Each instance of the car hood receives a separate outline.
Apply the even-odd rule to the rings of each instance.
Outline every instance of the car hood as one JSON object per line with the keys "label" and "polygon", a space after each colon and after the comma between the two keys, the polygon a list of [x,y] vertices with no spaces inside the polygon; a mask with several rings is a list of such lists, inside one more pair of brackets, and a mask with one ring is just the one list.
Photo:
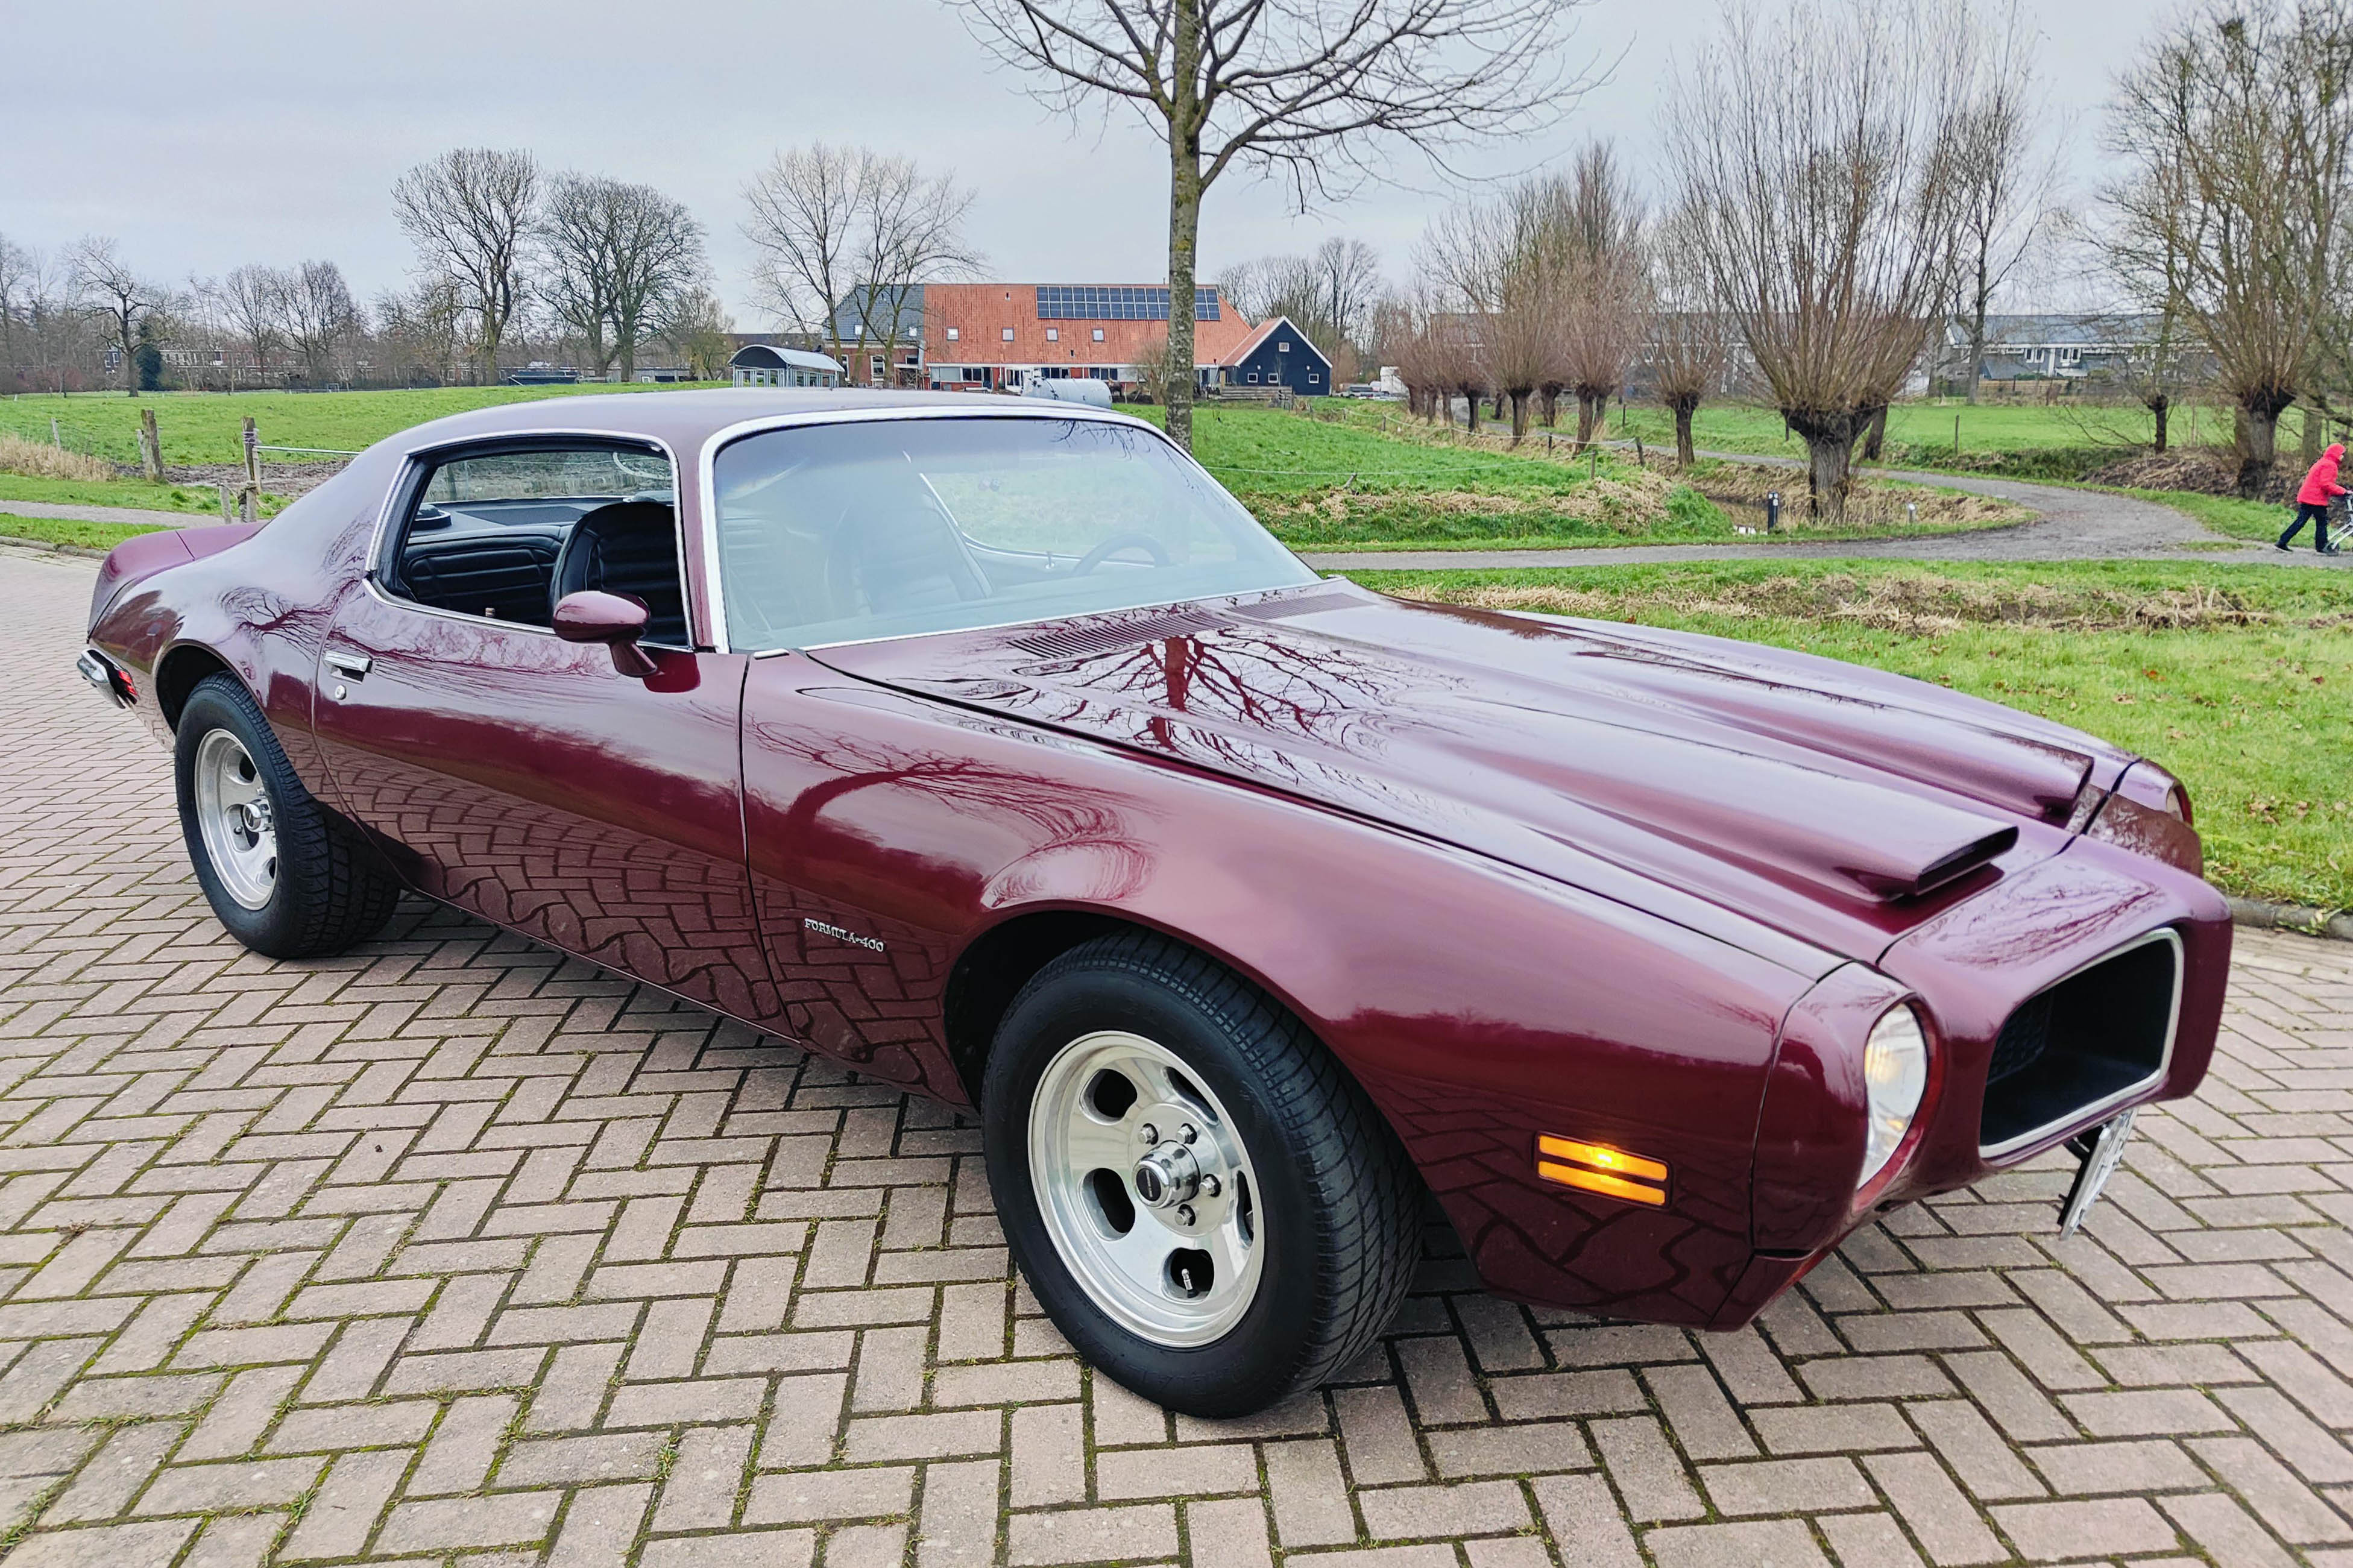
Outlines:
{"label": "car hood", "polygon": [[2108,786],[2132,758],[2073,731],[1916,681],[1748,644],[1621,626],[1393,600],[1340,582],[1304,590],[1039,625],[828,647],[811,657],[849,675],[1150,752],[1363,816],[1676,917],[1694,899],[1843,957],[1873,961],[1905,930],[2065,846],[2070,816],[2087,785]]}

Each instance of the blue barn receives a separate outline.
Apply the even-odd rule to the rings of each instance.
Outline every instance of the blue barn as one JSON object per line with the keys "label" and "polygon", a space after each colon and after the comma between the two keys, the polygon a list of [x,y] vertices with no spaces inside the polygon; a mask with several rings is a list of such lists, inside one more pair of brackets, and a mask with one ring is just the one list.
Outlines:
{"label": "blue barn", "polygon": [[1262,323],[1218,363],[1219,384],[1238,387],[1288,386],[1296,395],[1323,396],[1335,395],[1332,363],[1286,316],[1276,316]]}

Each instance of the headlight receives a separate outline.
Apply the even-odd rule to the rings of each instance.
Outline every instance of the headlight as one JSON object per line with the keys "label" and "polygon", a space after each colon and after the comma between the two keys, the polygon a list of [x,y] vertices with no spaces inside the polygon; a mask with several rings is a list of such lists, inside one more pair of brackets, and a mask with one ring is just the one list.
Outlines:
{"label": "headlight", "polygon": [[1927,1044],[1917,1018],[1908,1005],[1898,1005],[1881,1016],[1869,1036],[1863,1058],[1868,1106],[1868,1138],[1860,1184],[1867,1184],[1883,1171],[1903,1141],[1924,1096],[1927,1079]]}

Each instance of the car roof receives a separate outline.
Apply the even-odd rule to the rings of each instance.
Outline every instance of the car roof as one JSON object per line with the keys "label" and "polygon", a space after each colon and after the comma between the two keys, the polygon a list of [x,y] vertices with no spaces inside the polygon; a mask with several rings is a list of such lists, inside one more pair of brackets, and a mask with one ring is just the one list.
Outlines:
{"label": "car roof", "polygon": [[797,416],[889,415],[898,411],[966,412],[982,416],[1107,419],[1143,423],[1124,415],[1081,404],[979,394],[846,389],[723,388],[603,395],[564,395],[507,403],[449,416],[400,432],[383,444],[410,452],[477,438],[549,433],[578,433],[648,437],[664,442],[683,458],[720,431],[749,423]]}

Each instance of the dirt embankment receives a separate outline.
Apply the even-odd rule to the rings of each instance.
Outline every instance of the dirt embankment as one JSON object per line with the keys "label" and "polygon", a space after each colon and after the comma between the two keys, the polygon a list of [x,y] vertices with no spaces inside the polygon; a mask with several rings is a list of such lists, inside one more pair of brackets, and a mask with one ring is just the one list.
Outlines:
{"label": "dirt embankment", "polygon": [[[2087,483],[2121,489],[2168,490],[2220,496],[2239,496],[2239,468],[2235,454],[2224,447],[2179,447],[2161,454],[2143,453],[2105,465],[2085,476]],[[2307,465],[2297,456],[2283,453],[2255,499],[2279,503],[2287,501],[2300,485]]]}
{"label": "dirt embankment", "polygon": [[[2035,515],[2028,509],[1988,496],[1935,489],[1858,474],[1848,500],[1846,527],[1898,527],[1915,521],[1922,527],[1971,528],[2026,522]],[[1810,526],[1807,479],[1803,471],[1784,466],[1717,461],[1695,463],[1683,479],[1716,503],[1745,510],[1764,508],[1768,493],[1778,491],[1782,499],[1781,525],[1799,531]]]}

